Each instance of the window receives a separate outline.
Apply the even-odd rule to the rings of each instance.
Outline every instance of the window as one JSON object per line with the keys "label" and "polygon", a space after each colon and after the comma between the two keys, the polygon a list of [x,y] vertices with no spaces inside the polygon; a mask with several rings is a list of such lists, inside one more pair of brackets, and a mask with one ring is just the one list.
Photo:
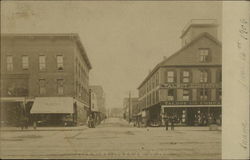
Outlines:
{"label": "window", "polygon": [[46,86],[45,79],[40,79],[39,82],[39,94],[41,95],[45,95],[46,93]]}
{"label": "window", "polygon": [[220,101],[222,100],[222,89],[220,88],[218,89],[217,90],[217,100]]}
{"label": "window", "polygon": [[208,72],[204,70],[200,71],[200,82],[203,83],[207,83],[208,81]]}
{"label": "window", "polygon": [[189,101],[190,99],[190,90],[186,89],[183,89],[183,101]]}
{"label": "window", "polygon": [[11,56],[7,56],[7,71],[13,71],[13,57]]}
{"label": "window", "polygon": [[167,82],[169,83],[173,83],[174,81],[174,71],[168,71],[167,74]]}
{"label": "window", "polygon": [[29,57],[27,56],[22,56],[22,67],[25,71],[26,70],[29,68]]}
{"label": "window", "polygon": [[168,95],[167,100],[170,101],[174,101],[174,89],[168,89]]}
{"label": "window", "polygon": [[183,71],[182,74],[182,82],[186,83],[190,82],[190,72],[188,71]]}
{"label": "window", "polygon": [[208,89],[204,88],[200,89],[200,100],[205,101],[209,100],[208,99]]}
{"label": "window", "polygon": [[57,70],[63,70],[63,56],[61,55],[57,55]]}
{"label": "window", "polygon": [[59,95],[63,95],[64,90],[62,89],[64,89],[63,86],[63,79],[58,79],[57,82],[57,92]]}
{"label": "window", "polygon": [[208,62],[209,53],[209,49],[202,49],[198,50],[200,51],[200,62]]}
{"label": "window", "polygon": [[39,58],[39,70],[41,71],[45,71],[46,67],[46,57],[44,55],[40,55]]}

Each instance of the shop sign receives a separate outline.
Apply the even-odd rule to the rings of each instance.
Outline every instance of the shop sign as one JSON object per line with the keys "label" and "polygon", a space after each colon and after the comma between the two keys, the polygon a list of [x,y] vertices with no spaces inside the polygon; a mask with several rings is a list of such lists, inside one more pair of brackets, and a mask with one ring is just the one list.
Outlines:
{"label": "shop sign", "polygon": [[144,111],[142,111],[142,117],[146,117],[146,112]]}
{"label": "shop sign", "polygon": [[175,83],[168,83],[164,84],[160,87],[165,88],[221,88],[221,84],[215,83],[177,83],[179,84]]}
{"label": "shop sign", "polygon": [[219,101],[168,101],[167,100],[166,105],[221,105],[221,102]]}

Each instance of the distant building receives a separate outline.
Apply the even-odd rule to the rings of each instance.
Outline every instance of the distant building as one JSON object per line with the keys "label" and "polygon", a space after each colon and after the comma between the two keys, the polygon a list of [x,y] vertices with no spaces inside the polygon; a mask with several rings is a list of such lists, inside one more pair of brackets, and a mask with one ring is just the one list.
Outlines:
{"label": "distant building", "polygon": [[122,118],[123,116],[123,109],[121,108],[111,108],[110,111],[110,117]]}
{"label": "distant building", "polygon": [[140,111],[138,98],[132,97],[130,98],[124,98],[123,103],[124,118],[129,121],[131,121]]}
{"label": "distant building", "polygon": [[[87,110],[89,107],[89,71],[92,68],[86,53],[78,35],[76,34],[1,34],[1,114],[4,115],[4,120],[10,123],[15,123],[19,121],[22,114],[29,117],[31,112],[32,115],[39,115],[45,117],[54,121],[62,119],[64,114],[69,116],[67,117],[73,117],[75,124],[85,123],[86,119]],[[24,107],[24,114],[19,110]],[[12,117],[18,117],[14,120]]]}
{"label": "distant building", "polygon": [[188,125],[206,125],[209,123],[221,123],[221,96],[222,90],[221,86],[222,80],[222,53],[221,42],[218,41],[217,36],[217,25],[215,20],[192,20],[184,29],[181,36],[183,45],[181,49],[155,66],[155,67],[142,82],[138,87],[139,93],[139,103],[141,110],[145,111],[147,114],[148,121],[154,121],[163,122],[163,116],[175,116],[177,124]]}
{"label": "distant building", "polygon": [[98,85],[91,85],[90,87],[91,91],[95,93],[96,97],[97,105],[99,111],[105,114],[106,113],[105,100],[105,94],[103,89],[102,86]]}

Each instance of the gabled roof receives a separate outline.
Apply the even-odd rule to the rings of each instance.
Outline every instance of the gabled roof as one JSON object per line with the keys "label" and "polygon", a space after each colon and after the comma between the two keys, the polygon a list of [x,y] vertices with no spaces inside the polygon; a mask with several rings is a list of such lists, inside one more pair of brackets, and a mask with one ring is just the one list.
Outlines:
{"label": "gabled roof", "polygon": [[[181,51],[182,51],[186,49],[199,40],[204,37],[205,37],[209,39],[214,42],[218,45],[221,46],[221,42],[219,41],[214,37],[210,34],[206,32],[199,34],[195,39],[194,39],[190,42],[184,46],[179,50],[173,54],[169,57],[165,59],[156,65],[152,71],[150,72],[139,86],[137,89],[138,89],[150,78],[153,73],[157,71],[160,67],[168,66],[172,66],[166,63],[169,62],[175,57],[181,53]],[[175,65],[180,65],[180,66],[183,64],[177,64]]]}

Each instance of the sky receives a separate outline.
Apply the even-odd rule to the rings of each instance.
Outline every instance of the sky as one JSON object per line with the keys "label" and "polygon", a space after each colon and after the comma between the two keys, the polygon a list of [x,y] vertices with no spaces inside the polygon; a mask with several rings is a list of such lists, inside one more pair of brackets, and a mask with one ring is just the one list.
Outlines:
{"label": "sky", "polygon": [[1,33],[78,33],[84,46],[93,68],[90,72],[90,85],[101,85],[106,93],[106,108],[122,107],[123,98],[128,96],[130,90],[133,97],[138,97],[137,88],[154,66],[162,60],[164,56],[168,57],[181,48],[181,41],[180,37],[182,29],[192,19],[216,19],[219,25],[219,40],[221,40],[221,30],[222,6],[221,2],[211,1],[142,1],[103,1],[39,1],[1,1]]}

